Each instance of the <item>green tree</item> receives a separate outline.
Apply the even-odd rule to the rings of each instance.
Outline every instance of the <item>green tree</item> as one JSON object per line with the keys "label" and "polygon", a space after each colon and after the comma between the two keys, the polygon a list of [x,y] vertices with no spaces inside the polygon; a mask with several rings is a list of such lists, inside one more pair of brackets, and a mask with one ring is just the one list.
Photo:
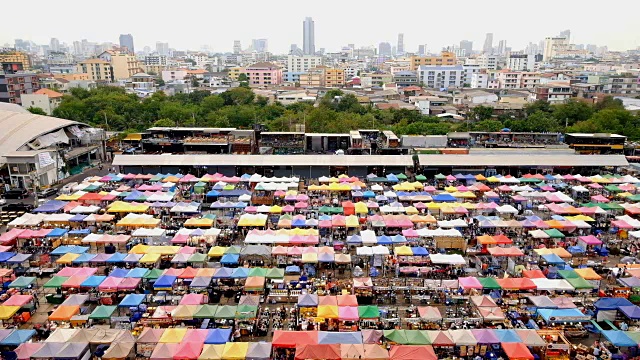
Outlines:
{"label": "green tree", "polygon": [[594,112],[593,109],[590,105],[583,102],[571,99],[566,103],[553,106],[553,116],[559,123],[564,125],[565,123],[570,126],[580,121],[584,121],[590,119]]}
{"label": "green tree", "polygon": [[203,98],[200,105],[202,109],[205,113],[208,112],[216,111],[220,109],[225,105],[225,101],[221,96],[215,95],[210,95],[204,98]]}
{"label": "green tree", "polygon": [[238,77],[238,80],[240,84],[240,87],[244,87],[248,88],[249,86],[249,79],[246,73],[240,73]]}
{"label": "green tree", "polygon": [[483,120],[473,124],[473,128],[476,132],[477,131],[496,132],[501,130],[503,128],[503,124],[499,121],[495,120]]}
{"label": "green tree", "polygon": [[48,115],[43,109],[39,107],[35,107],[31,106],[32,107],[27,108],[28,111],[33,114],[40,115]]}
{"label": "green tree", "polygon": [[226,91],[219,95],[224,99],[226,106],[233,105],[244,105],[253,103],[254,99],[255,99],[255,95],[251,89],[239,87],[240,88],[233,88]]}
{"label": "green tree", "polygon": [[200,84],[197,78],[196,77],[192,77],[191,80],[191,86],[195,88],[197,88],[201,85]]}
{"label": "green tree", "polygon": [[552,108],[548,101],[542,100],[538,100],[534,102],[525,106],[525,112],[527,116],[539,111],[550,113],[554,110]]}
{"label": "green tree", "polygon": [[482,121],[491,119],[493,115],[493,108],[488,106],[477,106],[470,110],[470,118],[477,121]]}
{"label": "green tree", "polygon": [[620,99],[616,99],[611,96],[605,96],[605,97],[594,105],[595,111],[599,111],[607,109],[614,109],[623,110],[624,108],[622,101]]}
{"label": "green tree", "polygon": [[156,127],[174,127],[176,126],[176,122],[170,119],[165,119],[160,119],[154,122],[153,126]]}

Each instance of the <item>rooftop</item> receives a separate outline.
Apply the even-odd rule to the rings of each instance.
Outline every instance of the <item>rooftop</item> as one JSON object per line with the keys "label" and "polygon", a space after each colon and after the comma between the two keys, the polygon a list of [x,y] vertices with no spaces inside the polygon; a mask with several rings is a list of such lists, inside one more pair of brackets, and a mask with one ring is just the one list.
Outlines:
{"label": "rooftop", "polygon": [[43,88],[36,91],[35,94],[44,95],[48,96],[50,98],[59,98],[63,97],[63,94],[60,93],[46,88]]}

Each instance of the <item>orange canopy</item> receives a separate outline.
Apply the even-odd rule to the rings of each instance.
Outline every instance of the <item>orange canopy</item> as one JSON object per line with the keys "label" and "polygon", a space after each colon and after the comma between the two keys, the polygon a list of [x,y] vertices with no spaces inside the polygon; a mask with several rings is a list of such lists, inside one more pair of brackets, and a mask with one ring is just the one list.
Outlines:
{"label": "orange canopy", "polygon": [[47,318],[52,321],[68,321],[75,315],[80,313],[80,306],[76,305],[71,306],[69,305],[61,305]]}

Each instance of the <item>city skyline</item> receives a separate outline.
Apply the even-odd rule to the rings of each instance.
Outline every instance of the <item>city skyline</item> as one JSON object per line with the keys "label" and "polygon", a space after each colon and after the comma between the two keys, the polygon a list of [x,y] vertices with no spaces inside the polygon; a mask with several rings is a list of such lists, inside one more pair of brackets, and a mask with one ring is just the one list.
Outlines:
{"label": "city skyline", "polygon": [[[403,17],[404,21],[395,21],[386,19],[383,12],[363,6],[358,15],[367,19],[368,24],[385,24],[385,26],[368,26],[364,32],[359,22],[336,21],[334,11],[320,7],[311,11],[302,9],[293,2],[286,0],[282,4],[287,11],[276,18],[264,18],[260,12],[248,12],[243,14],[242,26],[238,26],[238,20],[233,17],[217,19],[213,22],[193,22],[182,31],[176,31],[174,26],[160,26],[151,30],[148,24],[131,22],[125,25],[108,27],[96,26],[95,21],[78,13],[74,21],[62,22],[52,29],[45,23],[38,23],[26,28],[20,25],[19,17],[9,17],[0,24],[0,44],[13,44],[15,39],[31,40],[39,44],[49,44],[52,37],[70,45],[75,41],[82,39],[98,42],[112,42],[117,45],[120,34],[132,34],[139,50],[146,46],[153,47],[156,42],[167,42],[174,48],[182,50],[197,50],[207,44],[214,52],[231,52],[234,40],[240,39],[244,44],[253,39],[268,39],[270,52],[278,54],[287,54],[291,44],[300,44],[303,36],[300,24],[307,17],[313,18],[315,29],[314,33],[316,50],[323,47],[330,51],[337,51],[348,43],[356,43],[357,47],[368,46],[376,47],[381,42],[397,43],[397,34],[404,33],[404,47],[406,52],[417,52],[419,45],[428,43],[430,52],[438,52],[443,48],[464,39],[473,42],[477,51],[484,42],[486,33],[494,33],[494,39],[504,40],[515,50],[523,50],[530,41],[536,43],[546,37],[554,36],[567,29],[571,29],[571,43],[594,44],[608,47],[612,50],[626,50],[640,47],[640,35],[635,30],[634,15],[640,8],[640,4],[615,1],[629,10],[618,14],[609,27],[601,21],[598,26],[580,20],[594,11],[587,6],[577,7],[572,4],[554,2],[543,0],[534,8],[529,10],[527,17],[544,23],[544,15],[550,16],[549,9],[553,7],[554,13],[572,13],[571,17],[561,18],[555,17],[549,26],[523,26],[521,21],[508,17],[506,21],[478,23],[476,19],[484,14],[496,16],[508,16],[508,1],[498,0],[489,8],[476,2],[460,0],[465,10],[459,13],[458,26],[453,26],[445,19],[433,18],[424,24],[420,9],[431,12],[446,11],[446,4],[428,4],[420,5]],[[80,0],[62,0],[62,6],[49,9],[51,17],[66,18],[75,13],[69,9],[80,8]],[[229,14],[232,10],[228,3],[212,4],[200,4],[201,12],[205,13],[209,10]],[[162,3],[154,2],[154,6],[143,7],[150,17],[161,19]],[[103,16],[116,16],[117,6],[105,8]],[[41,2],[37,0],[25,0],[23,6],[35,8]]]}

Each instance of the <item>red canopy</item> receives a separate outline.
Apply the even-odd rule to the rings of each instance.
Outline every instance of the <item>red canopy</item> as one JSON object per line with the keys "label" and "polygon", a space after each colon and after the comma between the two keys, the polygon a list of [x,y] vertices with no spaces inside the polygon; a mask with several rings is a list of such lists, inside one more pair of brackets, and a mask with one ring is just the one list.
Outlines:
{"label": "red canopy", "polygon": [[526,290],[535,289],[538,287],[528,278],[505,278],[501,279],[497,279],[498,284],[503,288],[501,289],[510,290]]}
{"label": "red canopy", "polygon": [[431,345],[423,345],[419,346],[415,345],[393,345],[389,354],[391,360],[436,360],[438,359]]}
{"label": "red canopy", "polygon": [[523,270],[522,272],[522,276],[526,278],[534,279],[535,278],[547,278],[541,270]]}
{"label": "red canopy", "polygon": [[315,359],[338,360],[342,359],[341,358],[340,344],[308,344],[306,345],[300,345],[296,347],[295,359]]}
{"label": "red canopy", "polygon": [[514,360],[522,360],[520,359],[533,360],[534,357],[529,350],[525,344],[521,343],[506,343],[502,342],[501,345],[505,353],[509,359]]}
{"label": "red canopy", "polygon": [[[298,346],[309,345],[318,344],[318,332],[313,331],[309,332],[287,331],[280,330],[276,330],[273,337],[272,342],[272,347],[289,348],[295,348]],[[341,354],[338,348],[338,356]]]}

